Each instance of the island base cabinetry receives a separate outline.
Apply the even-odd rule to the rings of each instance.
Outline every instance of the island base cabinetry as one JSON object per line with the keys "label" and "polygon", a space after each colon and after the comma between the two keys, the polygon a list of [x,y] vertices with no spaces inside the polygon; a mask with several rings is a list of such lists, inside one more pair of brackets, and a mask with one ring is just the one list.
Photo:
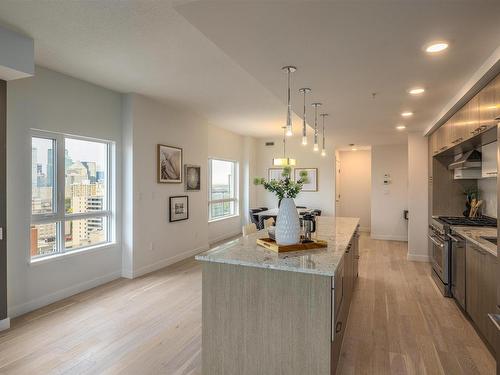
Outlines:
{"label": "island base cabinetry", "polygon": [[223,263],[203,262],[202,329],[202,367],[204,375],[305,375],[330,375],[336,372],[348,315],[352,291],[357,274],[357,235],[354,235],[333,276],[283,270],[268,269]]}
{"label": "island base cabinetry", "polygon": [[311,374],[326,375],[331,373],[330,353],[331,341],[332,277],[287,271],[265,269],[227,264],[203,263],[203,271],[202,366],[204,375],[267,375],[271,374],[296,375]]}

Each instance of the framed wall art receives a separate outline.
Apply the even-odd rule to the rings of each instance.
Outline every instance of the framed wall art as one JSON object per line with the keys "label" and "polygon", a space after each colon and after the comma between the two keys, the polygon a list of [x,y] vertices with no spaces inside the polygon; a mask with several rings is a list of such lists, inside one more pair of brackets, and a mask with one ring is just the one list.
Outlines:
{"label": "framed wall art", "polygon": [[159,144],[157,146],[157,175],[158,183],[182,183],[182,148],[175,147]]}
{"label": "framed wall art", "polygon": [[195,192],[200,191],[201,187],[201,167],[196,165],[192,165],[184,164],[184,181],[185,191],[190,192]]}
{"label": "framed wall art", "polygon": [[305,192],[317,192],[318,190],[318,168],[295,168],[294,171],[294,178],[297,182],[300,178],[300,174],[302,171],[306,171],[308,175],[308,183],[303,184],[303,188],[302,191]]}
{"label": "framed wall art", "polygon": [[189,200],[188,196],[173,196],[169,198],[169,222],[175,222],[189,219]]}
{"label": "framed wall art", "polygon": [[284,168],[269,168],[268,171],[268,181],[275,180],[280,180],[284,177],[282,176]]}

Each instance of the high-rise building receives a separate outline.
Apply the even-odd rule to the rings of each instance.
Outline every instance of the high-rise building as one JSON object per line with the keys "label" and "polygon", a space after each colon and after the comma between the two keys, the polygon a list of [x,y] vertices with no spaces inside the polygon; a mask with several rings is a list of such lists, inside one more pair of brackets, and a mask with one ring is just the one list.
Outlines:
{"label": "high-rise building", "polygon": [[32,148],[32,187],[35,188],[37,187],[37,150],[36,148]]}
{"label": "high-rise building", "polygon": [[53,184],[54,174],[53,153],[53,149],[49,148],[47,151],[47,183],[51,185]]}
{"label": "high-rise building", "polygon": [[73,161],[69,155],[69,152],[66,148],[65,150],[65,169],[68,169],[73,163]]}
{"label": "high-rise building", "polygon": [[91,183],[95,183],[97,180],[97,170],[96,163],[94,162],[90,162],[84,161],[80,163],[86,168],[87,172],[88,179]]}

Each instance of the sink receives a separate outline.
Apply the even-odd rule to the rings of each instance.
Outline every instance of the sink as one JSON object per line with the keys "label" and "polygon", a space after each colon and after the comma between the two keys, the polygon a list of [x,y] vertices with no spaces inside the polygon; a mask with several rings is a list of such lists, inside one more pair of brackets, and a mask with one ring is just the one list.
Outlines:
{"label": "sink", "polygon": [[481,236],[479,237],[495,245],[497,245],[497,237],[489,236]]}

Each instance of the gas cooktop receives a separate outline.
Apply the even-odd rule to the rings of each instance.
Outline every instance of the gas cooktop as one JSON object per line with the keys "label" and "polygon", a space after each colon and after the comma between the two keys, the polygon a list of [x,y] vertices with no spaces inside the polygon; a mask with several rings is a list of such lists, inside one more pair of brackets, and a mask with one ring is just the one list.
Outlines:
{"label": "gas cooktop", "polygon": [[438,219],[446,224],[453,226],[466,226],[497,227],[497,219],[485,216],[475,218],[463,217],[453,217],[439,216]]}

